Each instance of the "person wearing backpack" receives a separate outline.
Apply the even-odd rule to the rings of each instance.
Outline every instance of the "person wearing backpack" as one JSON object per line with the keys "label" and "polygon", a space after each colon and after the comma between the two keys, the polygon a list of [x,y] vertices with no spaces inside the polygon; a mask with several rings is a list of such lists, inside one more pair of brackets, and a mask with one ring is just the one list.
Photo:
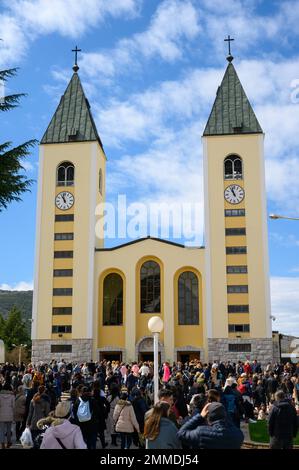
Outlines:
{"label": "person wearing backpack", "polygon": [[237,427],[240,428],[240,416],[238,412],[237,399],[236,395],[233,392],[232,388],[229,385],[225,387],[222,397],[222,402],[226,410],[228,416]]}
{"label": "person wearing backpack", "polygon": [[96,449],[97,433],[98,435],[99,418],[100,414],[97,402],[91,395],[89,388],[84,386],[81,390],[79,397],[76,401],[73,407],[73,414],[75,423],[80,427],[83,437],[88,449]]}

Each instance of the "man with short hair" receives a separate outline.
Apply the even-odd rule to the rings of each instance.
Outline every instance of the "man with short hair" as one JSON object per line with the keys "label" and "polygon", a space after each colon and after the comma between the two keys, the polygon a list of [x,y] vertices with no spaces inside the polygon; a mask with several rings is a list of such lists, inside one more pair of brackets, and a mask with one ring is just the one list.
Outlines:
{"label": "man with short hair", "polygon": [[[176,416],[172,409],[174,402],[174,398],[172,390],[165,388],[160,390],[159,390],[158,394],[159,402],[165,402],[169,404],[170,406],[170,410],[168,415],[168,419],[170,419],[178,428],[178,423],[176,417]],[[145,414],[144,420],[146,421],[150,416],[153,411],[153,408],[150,408]]]}
{"label": "man with short hair", "polygon": [[269,427],[270,443],[270,449],[289,449],[293,448],[293,440],[296,436],[298,431],[298,423],[296,411],[293,405],[286,399],[285,394],[282,390],[278,390],[275,394],[275,401],[269,415],[269,419],[268,423]]}
{"label": "man with short hair", "polygon": [[214,402],[206,404],[201,413],[196,415],[184,424],[178,432],[179,439],[190,448],[195,449],[240,449],[244,439],[243,432],[230,421],[228,419],[224,406],[218,402]]}

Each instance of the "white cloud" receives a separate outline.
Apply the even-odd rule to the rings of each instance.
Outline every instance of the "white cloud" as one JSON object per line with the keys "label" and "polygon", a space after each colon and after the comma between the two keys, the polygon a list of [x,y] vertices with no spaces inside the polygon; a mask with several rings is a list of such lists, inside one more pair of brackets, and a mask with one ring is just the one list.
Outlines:
{"label": "white cloud", "polygon": [[[147,89],[142,93],[128,95],[125,100],[110,99],[99,107],[95,107],[95,116],[99,131],[106,147],[125,148],[128,141],[141,143],[148,148],[139,155],[140,162],[149,157],[150,164],[146,166],[147,170],[151,169],[158,174],[165,158],[173,153],[173,142],[181,139],[186,149],[192,149],[192,153],[199,165],[201,156],[200,149],[200,138],[215,97],[215,93],[223,75],[223,68],[188,69],[179,80],[162,82],[154,87]],[[298,211],[299,187],[297,183],[299,179],[299,157],[296,153],[298,144],[299,113],[295,113],[298,104],[290,103],[291,82],[299,66],[299,57],[279,62],[246,60],[236,66],[237,72],[259,120],[266,134],[265,145],[267,190],[270,201],[276,205],[276,209],[296,216]],[[127,161],[127,157],[122,157],[121,161],[125,182],[134,165]],[[189,147],[188,132],[183,131],[190,128],[198,140]],[[184,164],[186,159],[183,151],[179,161]],[[158,151],[158,157],[150,157]],[[169,187],[164,183],[161,188]]]}
{"label": "white cloud", "polygon": [[0,14],[0,36],[3,41],[0,41],[0,67],[10,66],[16,63],[24,57],[27,51],[28,47],[28,42],[22,29],[20,24],[16,20],[14,17],[4,14]]}
{"label": "white cloud", "polygon": [[282,333],[299,336],[299,277],[273,277],[271,280],[271,291],[272,315],[277,319],[272,325],[273,329],[278,330]]}
{"label": "white cloud", "polygon": [[66,37],[77,38],[110,17],[116,18],[129,19],[133,18],[139,15],[143,0],[82,0],[78,1],[68,0],[2,0],[3,11],[0,15],[0,34],[4,42],[0,41],[0,66],[4,67],[12,66],[24,58],[31,42],[41,35],[56,33]]}
{"label": "white cloud", "polygon": [[33,37],[37,35],[57,32],[62,35],[76,38],[84,33],[91,27],[93,27],[104,20],[107,16],[118,17],[125,15],[136,15],[140,6],[140,0],[113,0],[113,2],[105,0],[81,0],[76,2],[72,0],[10,0],[6,3],[10,9]]}
{"label": "white cloud", "polygon": [[12,285],[11,285],[4,283],[0,285],[0,290],[19,291],[24,291],[33,290],[33,281],[28,282],[24,281],[21,281],[17,283]]}
{"label": "white cloud", "polygon": [[95,119],[104,142],[108,146],[121,147],[126,140],[139,141],[153,141],[152,137],[164,143],[177,132],[177,129],[182,129],[186,126],[192,126],[197,117],[202,121],[197,124],[198,139],[202,133],[204,122],[208,114],[208,107],[213,98],[223,71],[213,69],[189,70],[184,78],[177,81],[165,81],[153,88],[148,89],[141,93],[129,95],[126,101],[113,99],[105,105],[95,106]]}
{"label": "white cloud", "polygon": [[[208,0],[203,0],[200,5],[204,12],[204,20],[203,24],[204,34],[210,41],[210,46],[213,51],[215,59],[219,59],[223,57],[224,49],[226,52],[228,47],[224,46],[223,39],[229,33],[237,42],[232,44],[232,52],[235,56],[241,53],[250,52],[250,54],[256,56],[256,52],[259,53],[258,44],[262,41],[270,41],[287,47],[293,43],[298,35],[299,7],[298,2],[290,1],[277,2],[268,14],[259,13],[257,9],[259,8],[260,0],[232,0],[226,3],[221,0],[214,0],[211,2]],[[275,56],[280,54],[274,50],[270,53]]]}
{"label": "white cloud", "polygon": [[198,19],[198,13],[190,1],[170,0],[166,0],[160,4],[155,14],[152,19],[149,29],[144,33],[136,34],[131,44],[145,56],[148,57],[157,54],[165,60],[172,61],[181,57],[183,45],[181,39],[194,39],[198,34],[200,30]]}
{"label": "white cloud", "polygon": [[184,48],[187,42],[194,39],[200,33],[199,16],[197,10],[190,1],[174,0],[164,0],[158,7],[152,18],[149,26],[145,31],[136,34],[131,37],[120,40],[112,50],[93,53],[83,53],[80,63],[82,70],[89,77],[103,83],[103,77],[109,78],[126,71],[132,73],[132,68],[138,69],[142,58],[160,58],[168,62],[172,62],[182,57]]}
{"label": "white cloud", "polygon": [[299,158],[293,158],[277,159],[270,159],[266,160],[266,185],[269,199],[274,202],[277,211],[282,211],[283,215],[294,216],[294,217],[299,216],[298,202],[299,198],[299,189],[298,185],[299,175]]}

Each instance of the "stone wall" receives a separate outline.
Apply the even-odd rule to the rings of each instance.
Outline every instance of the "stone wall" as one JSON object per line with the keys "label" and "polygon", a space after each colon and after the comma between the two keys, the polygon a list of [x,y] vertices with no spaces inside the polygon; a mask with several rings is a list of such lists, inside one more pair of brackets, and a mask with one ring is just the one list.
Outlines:
{"label": "stone wall", "polygon": [[[92,349],[93,339],[80,339],[76,340],[72,339],[73,340],[32,340],[32,354],[31,361],[36,364],[40,361],[47,362],[47,363],[53,359],[59,360],[63,358],[67,362],[84,362],[92,360]],[[59,352],[51,353],[51,345],[60,345],[72,345],[72,353]]]}
{"label": "stone wall", "polygon": [[[224,362],[229,361],[233,362],[249,360],[253,362],[254,358],[264,366],[269,362],[273,362],[273,351],[272,338],[260,338],[254,339],[250,338],[246,339],[231,339],[223,338],[211,339],[208,339],[208,358],[209,362],[218,361]],[[231,344],[251,344],[251,352],[230,352],[228,345]]]}

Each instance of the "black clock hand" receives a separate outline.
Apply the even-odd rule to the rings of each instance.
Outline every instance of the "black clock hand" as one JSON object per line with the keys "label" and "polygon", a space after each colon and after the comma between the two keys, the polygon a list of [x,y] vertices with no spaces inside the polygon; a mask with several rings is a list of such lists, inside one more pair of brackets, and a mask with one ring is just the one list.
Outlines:
{"label": "black clock hand", "polygon": [[65,204],[66,202],[66,200],[64,195],[62,193],[62,197]]}
{"label": "black clock hand", "polygon": [[234,197],[236,197],[236,195],[233,188],[231,188],[232,194],[233,192]]}

